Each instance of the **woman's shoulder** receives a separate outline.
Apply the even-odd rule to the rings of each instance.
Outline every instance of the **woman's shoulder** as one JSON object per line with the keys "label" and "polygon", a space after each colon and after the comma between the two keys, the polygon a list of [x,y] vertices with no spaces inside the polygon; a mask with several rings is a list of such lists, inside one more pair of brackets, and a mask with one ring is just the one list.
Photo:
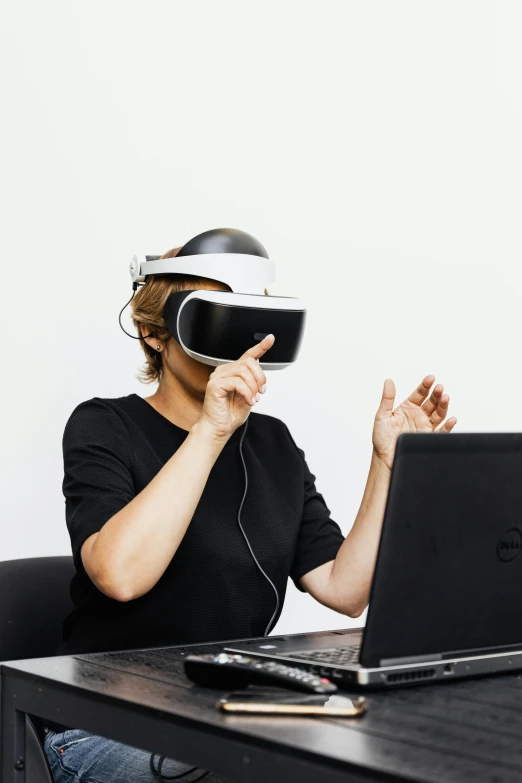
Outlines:
{"label": "woman's shoulder", "polygon": [[295,441],[293,436],[288,426],[282,420],[270,415],[255,413],[252,412],[249,417],[249,429],[252,428],[253,434],[258,437],[273,450],[274,449],[280,453],[284,450],[284,452],[288,457],[293,456],[298,456],[299,461],[304,461],[304,452]]}
{"label": "woman's shoulder", "polygon": [[249,417],[249,429],[254,433],[269,439],[273,439],[280,447],[285,442],[295,447],[295,445],[288,426],[280,419],[271,415],[252,412]]}
{"label": "woman's shoulder", "polygon": [[117,432],[122,432],[128,429],[128,420],[131,414],[131,403],[130,398],[134,395],[129,395],[125,397],[111,398],[93,397],[80,403],[74,408],[65,425],[64,437],[76,434],[80,435],[84,433],[92,435],[99,434],[108,437],[114,436]]}

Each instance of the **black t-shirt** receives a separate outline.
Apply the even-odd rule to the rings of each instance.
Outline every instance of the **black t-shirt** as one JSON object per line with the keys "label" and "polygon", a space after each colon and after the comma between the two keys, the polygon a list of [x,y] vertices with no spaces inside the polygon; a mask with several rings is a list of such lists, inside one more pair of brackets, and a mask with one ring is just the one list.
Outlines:
{"label": "black t-shirt", "polygon": [[[64,623],[64,640],[58,652],[64,654],[175,645],[263,635],[275,608],[275,593],[256,566],[238,526],[237,515],[244,489],[244,473],[239,451],[239,441],[245,425],[236,430],[217,459],[184,538],[162,577],[148,593],[130,602],[113,601],[96,588],[84,570],[80,553],[83,542],[144,489],[189,434],[169,421],[140,396],[133,394],[115,399],[94,398],[79,405],[68,420],[63,437],[64,471],[63,491],[65,496],[66,516],[76,571],[70,589],[75,608]],[[251,412],[242,448],[248,471],[248,491],[240,519],[256,558],[279,591],[281,611],[289,575],[296,583],[303,575],[335,557],[344,537],[316,488],[302,451],[297,448],[286,426],[279,419]]]}

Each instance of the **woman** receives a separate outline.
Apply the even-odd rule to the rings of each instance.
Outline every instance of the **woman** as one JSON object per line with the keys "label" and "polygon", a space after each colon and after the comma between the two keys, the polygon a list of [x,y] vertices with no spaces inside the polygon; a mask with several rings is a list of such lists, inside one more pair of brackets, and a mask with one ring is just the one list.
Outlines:
{"label": "woman", "polygon": [[[134,324],[141,333],[146,362],[142,380],[159,384],[156,392],[145,399],[135,394],[116,399],[93,399],[78,405],[66,425],[63,442],[64,452],[66,513],[76,571],[71,590],[75,609],[66,622],[60,654],[138,648],[260,636],[275,625],[281,611],[288,578],[322,604],[350,617],[358,617],[367,605],[397,437],[404,432],[451,431],[457,420],[447,419],[449,396],[427,375],[410,397],[394,410],[395,386],[387,379],[373,428],[373,453],[366,487],[357,517],[346,539],[331,517],[302,453],[281,420],[251,412],[267,388],[267,379],[258,361],[275,342],[270,334],[236,361],[213,369],[189,357],[167,331],[162,312],[171,292],[193,288],[228,289],[214,280],[160,275],[148,278],[132,301]],[[146,752],[76,730],[48,729],[44,745],[56,783],[80,779],[86,783],[125,783],[156,780],[159,772]],[[205,774],[178,762],[166,759],[160,774],[193,781]],[[240,515],[243,527],[265,576],[257,566],[236,522],[245,487],[242,457],[248,467],[249,490]],[[174,257],[179,248],[162,257]]]}

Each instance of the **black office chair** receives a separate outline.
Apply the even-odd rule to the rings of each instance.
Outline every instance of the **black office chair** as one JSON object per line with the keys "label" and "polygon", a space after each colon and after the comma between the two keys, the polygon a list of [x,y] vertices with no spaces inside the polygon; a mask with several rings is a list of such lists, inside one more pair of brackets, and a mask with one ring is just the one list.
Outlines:
{"label": "black office chair", "polygon": [[[61,640],[61,628],[63,620],[73,608],[69,593],[69,585],[74,572],[72,557],[61,556],[14,560],[0,562],[0,661],[53,656]],[[52,783],[52,778],[43,748],[43,739],[40,726],[28,716],[26,722],[27,729],[26,748],[26,783]]]}

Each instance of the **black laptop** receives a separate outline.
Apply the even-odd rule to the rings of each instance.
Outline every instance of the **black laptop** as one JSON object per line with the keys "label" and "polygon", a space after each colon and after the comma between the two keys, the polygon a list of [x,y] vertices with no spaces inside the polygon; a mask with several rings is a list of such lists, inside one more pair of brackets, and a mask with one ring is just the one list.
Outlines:
{"label": "black laptop", "polygon": [[390,687],[508,671],[522,667],[522,434],[467,434],[409,435],[399,437],[372,587],[366,628],[260,639],[231,646],[226,650],[292,662],[335,680],[340,687]]}

